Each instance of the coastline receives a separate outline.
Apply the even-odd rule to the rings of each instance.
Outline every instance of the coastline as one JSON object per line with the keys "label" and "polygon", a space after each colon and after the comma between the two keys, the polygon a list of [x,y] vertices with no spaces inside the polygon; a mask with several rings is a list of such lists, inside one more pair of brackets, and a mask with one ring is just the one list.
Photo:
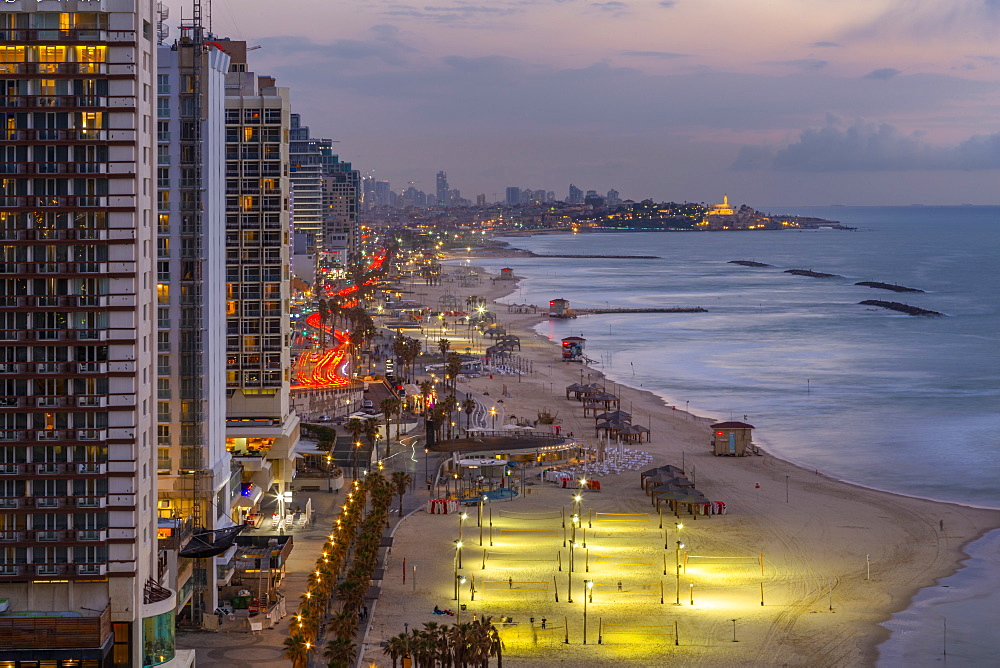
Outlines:
{"label": "coastline", "polygon": [[[654,455],[654,463],[678,463],[678,445],[700,472],[707,468],[711,480],[737,497],[758,482],[771,490],[770,507],[759,499],[740,499],[739,513],[778,533],[794,534],[789,529],[810,529],[809,534],[797,538],[818,550],[835,550],[838,558],[829,565],[847,572],[838,573],[838,591],[850,576],[852,585],[843,587],[847,597],[840,605],[849,609],[857,645],[852,660],[842,655],[835,665],[875,665],[878,647],[891,633],[881,624],[909,606],[920,591],[958,572],[969,557],[965,546],[1000,528],[1000,509],[947,502],[878,489],[839,479],[765,452],[764,459],[750,458],[748,470],[737,468],[744,461],[714,458],[704,448],[691,452],[698,440],[696,425],[707,444],[709,418],[686,413],[669,404],[669,399],[652,391],[614,381],[633,404],[646,407],[652,419],[679,433],[663,444],[659,426],[653,430],[653,443],[641,447]],[[536,360],[536,367],[558,358],[558,346],[533,330],[546,317],[510,314],[501,320],[532,344],[522,356]],[[784,497],[786,476],[794,492],[816,498],[814,508],[829,507],[831,511],[811,517],[804,527],[774,494],[774,486],[779,487],[777,497]],[[894,529],[907,539],[898,544],[854,534],[853,542],[833,546],[835,529],[863,530],[889,538]],[[882,554],[880,570],[908,572],[873,575],[872,580],[883,585],[877,592],[862,592],[873,584],[863,580],[866,555]],[[496,283],[487,295],[494,303],[517,291],[519,280]],[[604,371],[584,364],[582,373],[604,378]],[[558,393],[548,399],[563,409]],[[872,518],[874,511],[890,513]],[[636,422],[646,423],[637,411]],[[839,520],[849,520],[846,525],[834,525]],[[779,664],[781,653],[771,656]]]}

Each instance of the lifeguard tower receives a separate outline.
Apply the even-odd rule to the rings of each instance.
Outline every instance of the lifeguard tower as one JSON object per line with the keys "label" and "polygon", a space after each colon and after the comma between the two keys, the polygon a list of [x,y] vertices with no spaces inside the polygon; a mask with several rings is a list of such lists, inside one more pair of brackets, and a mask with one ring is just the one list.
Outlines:
{"label": "lifeguard tower", "polygon": [[500,271],[499,279],[504,280],[514,280],[515,278],[512,268],[508,267],[503,267]]}
{"label": "lifeguard tower", "polygon": [[569,307],[569,301],[564,299],[554,299],[549,301],[549,309],[548,316],[551,318],[575,318],[576,316]]}
{"label": "lifeguard tower", "polygon": [[562,360],[568,362],[582,362],[584,359],[583,353],[585,345],[585,338],[572,336],[561,339],[562,353]]}
{"label": "lifeguard tower", "polygon": [[733,421],[711,424],[713,453],[717,456],[745,456],[754,454],[751,432],[755,427],[746,423]]}

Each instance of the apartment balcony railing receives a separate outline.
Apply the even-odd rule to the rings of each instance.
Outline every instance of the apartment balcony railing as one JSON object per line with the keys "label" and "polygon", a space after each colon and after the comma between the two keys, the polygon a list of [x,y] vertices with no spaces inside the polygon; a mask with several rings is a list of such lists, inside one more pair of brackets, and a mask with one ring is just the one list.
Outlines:
{"label": "apartment balcony railing", "polygon": [[135,43],[135,31],[125,30],[84,29],[0,29],[0,40],[8,42],[32,42],[41,41],[70,42],[77,41],[84,42]]}
{"label": "apartment balcony railing", "polygon": [[73,475],[71,476],[104,475],[107,471],[107,462],[56,462],[52,463],[20,462],[0,464],[0,476]]}
{"label": "apartment balcony railing", "polygon": [[0,95],[0,106],[12,108],[33,109],[56,109],[99,108],[129,109],[135,107],[136,101],[134,96],[73,95]]}
{"label": "apartment balcony railing", "polygon": [[0,509],[69,509],[73,508],[90,509],[102,509],[107,507],[107,496],[21,496],[19,497],[0,497]]}
{"label": "apartment balcony railing", "polygon": [[[26,129],[18,129],[0,128],[0,140],[15,141],[35,141],[39,142],[50,141],[104,141],[120,136],[124,139],[135,139],[134,130],[119,130],[113,131],[98,129],[54,129],[50,128]],[[129,133],[121,135],[114,133]]]}

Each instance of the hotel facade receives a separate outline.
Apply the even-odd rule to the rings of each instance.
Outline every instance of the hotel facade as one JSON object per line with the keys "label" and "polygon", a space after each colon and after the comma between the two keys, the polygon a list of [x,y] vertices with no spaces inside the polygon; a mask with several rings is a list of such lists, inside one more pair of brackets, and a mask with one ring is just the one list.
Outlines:
{"label": "hotel facade", "polygon": [[0,273],[0,370],[0,604],[0,654],[6,667],[50,665],[54,667],[139,666],[173,654],[173,592],[157,584],[155,508],[156,504],[155,310],[153,261],[156,229],[154,194],[155,67],[154,3],[150,0],[7,0],[0,4]]}

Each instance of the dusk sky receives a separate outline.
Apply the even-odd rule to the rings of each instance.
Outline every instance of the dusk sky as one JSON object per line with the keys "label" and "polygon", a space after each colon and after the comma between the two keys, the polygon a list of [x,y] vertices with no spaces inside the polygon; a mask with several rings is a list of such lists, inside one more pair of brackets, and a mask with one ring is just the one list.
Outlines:
{"label": "dusk sky", "polygon": [[[317,136],[338,138],[342,157],[364,173],[390,181],[397,192],[409,184],[432,193],[436,171],[446,170],[451,186],[472,200],[479,193],[502,198],[506,186],[545,188],[565,199],[569,183],[603,193],[614,187],[625,197],[717,202],[727,192],[732,202],[756,205],[999,203],[1000,155],[1000,0],[426,0],[214,0],[213,31],[263,47],[251,53],[251,68],[291,88],[293,107]],[[191,10],[189,0],[168,0],[173,25]]]}

